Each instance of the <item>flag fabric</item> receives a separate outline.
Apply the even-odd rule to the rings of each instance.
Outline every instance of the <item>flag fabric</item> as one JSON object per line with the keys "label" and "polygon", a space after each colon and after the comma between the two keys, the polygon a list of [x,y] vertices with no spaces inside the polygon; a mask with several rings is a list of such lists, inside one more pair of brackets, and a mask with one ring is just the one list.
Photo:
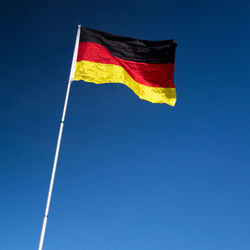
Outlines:
{"label": "flag fabric", "polygon": [[174,74],[175,52],[177,45],[175,40],[152,41],[135,39],[111,34],[83,27],[81,27],[77,58],[75,68],[74,81],[82,80],[98,84],[109,83],[122,83],[131,89],[140,98],[155,103],[166,103],[174,107],[176,101],[176,92],[174,82]]}

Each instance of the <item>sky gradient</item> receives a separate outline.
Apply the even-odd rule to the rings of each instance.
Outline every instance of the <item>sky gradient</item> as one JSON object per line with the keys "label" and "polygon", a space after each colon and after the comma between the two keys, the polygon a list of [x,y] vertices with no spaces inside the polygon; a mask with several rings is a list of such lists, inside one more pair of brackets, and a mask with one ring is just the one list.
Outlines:
{"label": "sky gradient", "polygon": [[60,121],[72,59],[77,24],[119,35],[148,40],[162,40],[174,38],[177,42],[175,69],[175,83],[177,94],[177,103],[174,108],[164,104],[154,104],[141,100],[129,89],[121,84],[97,85],[78,81],[72,85],[69,101],[44,245],[44,250],[230,250],[250,250],[250,101],[250,76],[249,72],[250,42],[249,1],[145,1],[140,0],[116,1],[93,1],[45,1],[5,2],[1,8],[1,58],[2,62],[0,78],[0,194],[1,200],[0,250],[32,250],[38,247]]}

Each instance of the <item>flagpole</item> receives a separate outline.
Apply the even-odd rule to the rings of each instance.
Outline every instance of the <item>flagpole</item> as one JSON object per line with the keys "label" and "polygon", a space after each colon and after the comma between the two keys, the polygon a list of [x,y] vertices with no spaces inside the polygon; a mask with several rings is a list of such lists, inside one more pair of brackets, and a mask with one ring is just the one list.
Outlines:
{"label": "flagpole", "polygon": [[42,250],[43,248],[44,239],[48,217],[51,199],[53,188],[56,170],[61,141],[63,131],[64,123],[67,107],[70,90],[71,85],[74,75],[77,56],[79,42],[80,34],[80,25],[78,25],[78,29],[75,44],[73,57],[72,61],[70,74],[68,82],[67,90],[64,105],[60,126],[57,143],[53,166],[50,183],[47,200],[46,206],[45,213],[43,220],[42,228],[40,238],[39,246],[38,250]]}

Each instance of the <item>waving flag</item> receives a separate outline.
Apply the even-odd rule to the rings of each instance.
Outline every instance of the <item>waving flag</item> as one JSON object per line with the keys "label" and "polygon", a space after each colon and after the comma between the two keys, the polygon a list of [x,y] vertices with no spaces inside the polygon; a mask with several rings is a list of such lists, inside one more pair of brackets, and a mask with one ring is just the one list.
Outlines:
{"label": "waving flag", "polygon": [[87,82],[92,82],[97,84],[110,83],[120,83],[124,84],[132,90],[140,98],[155,103],[166,103],[174,107],[176,100],[176,93],[174,83],[174,73],[175,51],[177,44],[175,40],[153,41],[135,39],[111,34],[83,27],[81,27],[78,51],[75,69],[74,80],[83,80]]}

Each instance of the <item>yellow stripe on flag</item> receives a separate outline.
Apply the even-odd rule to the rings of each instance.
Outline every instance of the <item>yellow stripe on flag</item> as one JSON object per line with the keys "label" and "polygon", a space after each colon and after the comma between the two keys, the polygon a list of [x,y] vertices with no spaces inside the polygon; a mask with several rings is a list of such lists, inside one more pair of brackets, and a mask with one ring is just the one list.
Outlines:
{"label": "yellow stripe on flag", "polygon": [[88,61],[83,60],[76,63],[76,66],[74,78],[75,81],[82,80],[88,82],[92,82],[97,84],[112,83],[120,83],[124,84],[132,90],[141,99],[149,101],[153,103],[166,103],[171,106],[174,106],[176,102],[176,93],[175,88],[168,88],[152,87],[141,84],[135,81],[127,72],[124,68],[118,65],[98,63],[94,62]]}

